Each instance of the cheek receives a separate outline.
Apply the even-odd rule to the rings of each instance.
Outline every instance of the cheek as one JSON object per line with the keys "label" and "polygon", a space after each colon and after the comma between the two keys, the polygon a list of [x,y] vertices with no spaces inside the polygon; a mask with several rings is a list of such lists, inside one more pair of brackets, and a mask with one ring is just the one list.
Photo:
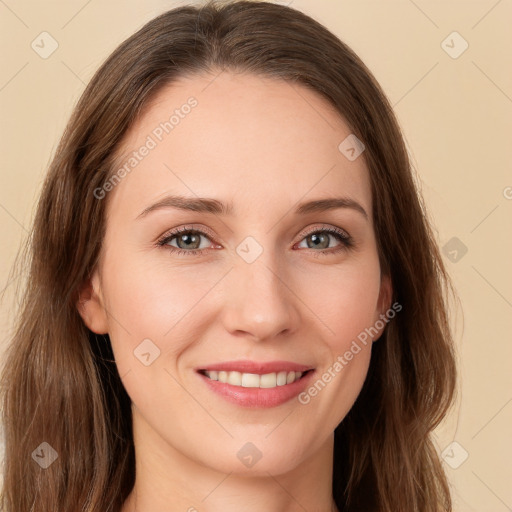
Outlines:
{"label": "cheek", "polygon": [[374,334],[372,330],[378,317],[377,307],[380,289],[380,268],[374,259],[369,259],[366,265],[347,267],[333,272],[323,288],[311,288],[307,295],[308,305],[317,313],[323,327],[322,331],[326,333],[322,338],[324,345],[318,347],[317,352],[322,354],[322,367],[318,369],[317,379],[305,391],[299,398],[300,403],[304,405],[306,410],[315,410],[315,416],[326,418],[326,428],[334,429],[347,414],[357,397],[365,381],[371,357],[372,338]]}
{"label": "cheek", "polygon": [[[158,424],[168,425],[172,423],[172,414],[176,411],[193,408],[190,398],[170,375],[176,375],[175,368],[181,354],[195,339],[199,339],[201,326],[197,321],[197,306],[204,291],[192,283],[185,273],[140,265],[141,272],[132,265],[118,265],[104,281],[105,296],[109,298],[107,305],[109,312],[109,334],[118,372],[132,403]],[[154,411],[161,411],[155,417]]]}
{"label": "cheek", "polygon": [[[326,329],[326,339],[330,347],[338,352],[343,351],[348,344],[367,328],[373,325],[378,317],[377,311],[380,288],[380,270],[378,264],[370,257],[365,264],[342,267],[330,269],[328,275],[323,276],[319,275],[315,276],[309,281],[316,286],[308,285],[302,289],[302,293],[308,306],[314,311]],[[324,283],[321,287],[319,283]]]}
{"label": "cheek", "polygon": [[146,262],[129,261],[120,255],[110,259],[120,264],[105,267],[102,285],[106,299],[106,306],[109,316],[109,333],[114,353],[121,375],[129,370],[139,369],[138,361],[134,358],[138,353],[140,344],[144,342],[152,356],[158,354],[151,366],[168,366],[186,346],[199,337],[199,332],[204,329],[206,312],[212,310],[207,293],[212,290],[223,273],[204,266],[202,272],[196,271],[190,265],[186,268],[179,268],[160,262],[150,265]]}

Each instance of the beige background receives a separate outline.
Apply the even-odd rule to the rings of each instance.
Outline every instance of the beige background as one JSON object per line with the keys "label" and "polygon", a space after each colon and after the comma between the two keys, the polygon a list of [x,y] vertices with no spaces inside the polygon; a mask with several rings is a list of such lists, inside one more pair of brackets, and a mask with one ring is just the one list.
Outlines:
{"label": "beige background", "polygon": [[[463,313],[453,320],[459,355],[461,376],[459,400],[451,416],[437,432],[439,450],[444,453],[447,472],[452,483],[457,512],[504,512],[512,509],[510,475],[512,407],[511,362],[512,303],[511,238],[512,185],[510,138],[512,131],[512,73],[510,27],[512,8],[511,0],[445,1],[292,0],[289,4],[315,17],[351,46],[374,73],[396,109],[442,248],[455,236],[443,253],[461,298]],[[0,291],[5,290],[0,319],[0,349],[4,347],[13,322],[13,292],[19,278],[10,274],[11,264],[30,224],[42,178],[71,110],[88,80],[109,53],[144,23],[164,10],[185,3],[167,0],[123,1],[77,0],[46,1],[0,0],[0,37],[3,64],[0,70],[0,217],[1,229],[0,268]],[[44,60],[30,46],[43,30],[49,33],[60,45],[52,55]],[[468,49],[455,59],[445,51],[458,52],[467,41]],[[456,30],[463,39],[448,35]],[[462,256],[461,243],[468,249]]]}

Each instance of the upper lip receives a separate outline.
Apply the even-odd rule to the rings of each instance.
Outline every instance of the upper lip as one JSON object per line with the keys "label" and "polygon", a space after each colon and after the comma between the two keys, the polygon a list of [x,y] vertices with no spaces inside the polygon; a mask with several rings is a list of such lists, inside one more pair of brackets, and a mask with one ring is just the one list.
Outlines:
{"label": "upper lip", "polygon": [[272,373],[276,373],[284,371],[293,371],[304,372],[313,369],[311,365],[306,365],[288,361],[277,361],[261,362],[246,360],[237,360],[235,361],[229,361],[206,365],[195,369],[198,371],[204,370],[209,371],[237,371],[241,373],[249,373],[262,375]]}

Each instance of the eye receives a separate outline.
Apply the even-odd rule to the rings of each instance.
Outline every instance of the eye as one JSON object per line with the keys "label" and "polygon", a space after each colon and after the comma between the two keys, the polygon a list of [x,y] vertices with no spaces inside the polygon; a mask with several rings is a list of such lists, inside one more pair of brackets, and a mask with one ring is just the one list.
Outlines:
{"label": "eye", "polygon": [[[212,248],[212,243],[201,246],[201,237],[211,241],[212,235],[201,230],[185,226],[174,230],[164,235],[156,244],[159,246],[170,248],[175,254],[193,256],[203,254]],[[320,255],[330,255],[342,251],[347,250],[354,246],[354,242],[351,236],[342,229],[328,226],[321,229],[317,229],[307,232],[303,237],[308,249],[330,249],[328,250],[313,250]],[[338,240],[338,246],[333,247],[329,247],[332,239]],[[221,247],[215,244],[217,249]]]}
{"label": "eye", "polygon": [[[212,244],[206,247],[201,247],[201,237],[209,239],[209,234],[197,229],[192,229],[189,227],[182,227],[168,233],[161,239],[157,242],[158,246],[166,246],[171,248],[172,252],[181,255],[198,255],[205,252]],[[176,245],[171,244],[176,240]]]}
{"label": "eye", "polygon": [[[316,251],[319,255],[323,255],[328,256],[343,251],[347,250],[354,246],[354,242],[352,238],[348,233],[341,229],[328,226],[321,229],[316,229],[305,234],[303,240],[305,240],[307,248],[331,249],[330,250]],[[329,247],[331,239],[334,238],[340,242],[338,246],[333,247]]]}

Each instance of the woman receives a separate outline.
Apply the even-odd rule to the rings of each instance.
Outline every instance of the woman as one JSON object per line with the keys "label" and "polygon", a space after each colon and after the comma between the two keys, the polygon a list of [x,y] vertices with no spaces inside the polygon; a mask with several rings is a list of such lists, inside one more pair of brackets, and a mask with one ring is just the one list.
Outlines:
{"label": "woman", "polygon": [[359,58],[323,26],[294,9],[265,2],[238,2],[172,9],[153,20],[122,44],[102,65],[80,99],[51,164],[38,207],[30,248],[30,278],[3,374],[3,407],[6,442],[3,501],[5,511],[172,512],[179,510],[451,511],[450,491],[430,435],[449,409],[454,391],[455,369],[445,293],[451,287],[416,187],[400,130],[384,93]]}

